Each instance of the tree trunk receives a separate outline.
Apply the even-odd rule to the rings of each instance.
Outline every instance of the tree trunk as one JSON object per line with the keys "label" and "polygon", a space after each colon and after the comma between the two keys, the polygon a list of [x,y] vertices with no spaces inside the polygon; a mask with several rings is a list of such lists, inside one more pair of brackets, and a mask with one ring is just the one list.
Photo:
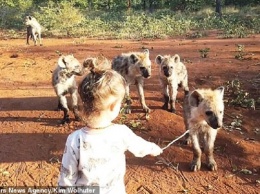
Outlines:
{"label": "tree trunk", "polygon": [[92,2],[93,4],[92,0],[88,0],[87,3],[88,1],[88,9],[91,10],[92,10]]}
{"label": "tree trunk", "polygon": [[152,14],[154,7],[153,5],[154,1],[154,0],[149,0],[149,10]]}
{"label": "tree trunk", "polygon": [[130,10],[131,8],[131,0],[127,0],[127,9]]}
{"label": "tree trunk", "polygon": [[143,9],[145,12],[146,8],[146,0],[143,0]]}
{"label": "tree trunk", "polygon": [[216,10],[215,10],[217,14],[221,17],[222,16],[221,7],[221,0],[216,0]]}
{"label": "tree trunk", "polygon": [[111,1],[109,0],[107,2],[107,9],[110,10],[111,6]]}

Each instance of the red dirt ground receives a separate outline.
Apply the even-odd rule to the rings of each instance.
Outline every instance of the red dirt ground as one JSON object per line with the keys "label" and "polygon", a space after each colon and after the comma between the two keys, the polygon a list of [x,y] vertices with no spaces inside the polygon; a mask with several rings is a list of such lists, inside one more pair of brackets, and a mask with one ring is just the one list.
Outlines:
{"label": "red dirt ground", "polygon": [[[62,154],[68,134],[82,126],[79,122],[73,121],[68,125],[62,126],[58,124],[63,112],[54,111],[57,105],[57,99],[51,84],[51,73],[55,66],[59,53],[67,54],[71,53],[82,62],[86,57],[95,56],[102,54],[110,60],[121,52],[140,51],[144,48],[150,49],[150,54],[153,65],[153,77],[145,81],[145,93],[147,105],[152,109],[149,120],[145,120],[144,115],[139,104],[135,87],[132,87],[133,113],[124,120],[124,116],[120,115],[117,121],[132,122],[132,129],[146,139],[155,142],[162,147],[185,132],[182,114],[182,106],[183,92],[178,92],[177,115],[160,109],[163,103],[158,76],[158,68],[154,61],[157,54],[173,54],[178,53],[188,69],[190,89],[205,87],[215,88],[235,79],[239,79],[243,85],[243,89],[256,99],[260,97],[260,46],[259,35],[243,39],[219,39],[215,34],[207,37],[198,39],[189,39],[181,38],[162,40],[141,40],[137,41],[115,40],[59,39],[43,39],[43,47],[37,46],[25,45],[25,39],[7,40],[0,40],[0,67],[1,71],[0,86],[0,124],[1,128],[0,143],[0,186],[56,186]],[[192,157],[191,146],[182,145],[180,140],[165,150],[161,158],[148,156],[143,158],[136,158],[131,154],[127,152],[127,170],[125,178],[126,189],[129,194],[162,194],[185,193],[251,193],[259,193],[260,189],[260,137],[260,112],[258,103],[255,110],[229,106],[226,103],[224,122],[225,126],[219,133],[215,145],[215,158],[218,165],[218,172],[208,171],[204,163],[200,172],[190,172],[189,167]],[[235,59],[237,44],[245,45],[246,59],[242,60]],[[241,129],[227,130],[236,116],[243,120]],[[208,58],[201,58],[198,49],[210,48]],[[136,130],[133,126],[140,123]],[[161,161],[166,160],[167,165]],[[205,162],[204,156],[202,162]]]}

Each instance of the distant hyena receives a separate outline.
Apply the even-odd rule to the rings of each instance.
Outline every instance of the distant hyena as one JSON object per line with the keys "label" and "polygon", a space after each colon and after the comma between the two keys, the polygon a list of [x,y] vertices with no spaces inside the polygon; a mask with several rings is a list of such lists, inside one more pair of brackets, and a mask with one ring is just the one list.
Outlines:
{"label": "distant hyena", "polygon": [[66,56],[62,56],[58,59],[58,63],[56,68],[53,73],[52,78],[52,84],[59,99],[58,104],[58,108],[59,110],[63,110],[64,114],[63,121],[62,119],[62,124],[70,122],[69,116],[68,111],[69,113],[69,109],[67,103],[66,94],[68,93],[70,94],[72,98],[72,102],[73,110],[75,117],[76,120],[80,120],[78,109],[77,84],[76,86],[76,84],[75,75],[80,76],[84,73],[83,69],[81,65],[77,59],[72,55],[68,55]]}
{"label": "distant hyena", "polygon": [[129,86],[132,84],[136,84],[138,91],[140,100],[142,107],[146,113],[149,113],[150,111],[145,102],[144,92],[143,88],[144,82],[144,78],[149,78],[151,75],[151,62],[149,58],[149,51],[150,50],[146,49],[142,52],[136,52],[124,53],[120,55],[113,59],[112,64],[112,69],[113,69],[120,73],[125,79],[127,84],[126,93],[127,104],[126,113],[131,113],[131,107],[130,109],[131,101],[129,91]]}
{"label": "distant hyena", "polygon": [[193,160],[191,164],[191,170],[194,171],[200,170],[201,164],[201,156],[202,152],[200,146],[200,142],[199,138],[202,137],[203,139],[203,143],[204,151],[206,155],[207,165],[209,169],[213,171],[217,169],[217,165],[215,161],[213,156],[214,144],[215,140],[218,130],[222,127],[223,123],[224,107],[223,99],[224,93],[224,87],[220,87],[214,90],[208,89],[198,89],[185,96],[184,105],[184,114],[186,129],[189,129],[189,136],[187,140],[188,142],[191,141],[193,146]]}
{"label": "distant hyena", "polygon": [[34,17],[30,16],[26,16],[25,21],[25,23],[27,27],[27,45],[29,45],[29,38],[32,38],[34,42],[35,47],[37,44],[37,39],[39,39],[40,45],[41,46],[42,46],[41,33],[41,27],[37,20]]}
{"label": "distant hyena", "polygon": [[188,83],[188,77],[187,70],[185,66],[181,61],[180,63],[180,58],[177,54],[173,56],[167,55],[163,56],[159,55],[156,57],[155,61],[160,67],[159,77],[163,88],[164,100],[165,102],[162,108],[166,110],[168,110],[168,103],[170,103],[170,111],[174,113],[176,111],[175,104],[176,99],[178,90],[179,85],[180,86],[184,89],[185,93],[186,94],[187,94],[189,90]]}

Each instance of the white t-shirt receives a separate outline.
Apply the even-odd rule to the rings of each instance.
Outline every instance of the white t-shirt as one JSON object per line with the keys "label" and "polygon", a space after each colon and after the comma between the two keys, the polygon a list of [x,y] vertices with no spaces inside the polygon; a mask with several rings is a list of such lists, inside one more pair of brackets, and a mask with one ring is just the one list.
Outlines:
{"label": "white t-shirt", "polygon": [[124,176],[126,168],[125,155],[125,151],[127,150],[134,154],[137,157],[142,157],[151,153],[153,149],[156,149],[157,145],[147,141],[133,133],[131,129],[124,125],[114,124],[104,129],[90,130],[85,127],[74,132],[68,136],[62,160],[60,176],[58,182],[59,186],[100,186],[100,194],[125,194]]}

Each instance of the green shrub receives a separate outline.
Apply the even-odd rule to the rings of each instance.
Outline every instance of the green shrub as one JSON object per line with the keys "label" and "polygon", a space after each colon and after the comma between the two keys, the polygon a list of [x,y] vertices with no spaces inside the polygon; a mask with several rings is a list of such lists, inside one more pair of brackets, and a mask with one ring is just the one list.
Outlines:
{"label": "green shrub", "polygon": [[71,2],[61,2],[60,4],[56,4],[50,1],[49,2],[46,6],[40,7],[40,11],[34,13],[35,16],[43,27],[48,31],[53,34],[57,33],[61,35],[73,36],[78,34],[78,27],[81,27],[85,19],[83,15],[80,11],[79,9],[75,8]]}

